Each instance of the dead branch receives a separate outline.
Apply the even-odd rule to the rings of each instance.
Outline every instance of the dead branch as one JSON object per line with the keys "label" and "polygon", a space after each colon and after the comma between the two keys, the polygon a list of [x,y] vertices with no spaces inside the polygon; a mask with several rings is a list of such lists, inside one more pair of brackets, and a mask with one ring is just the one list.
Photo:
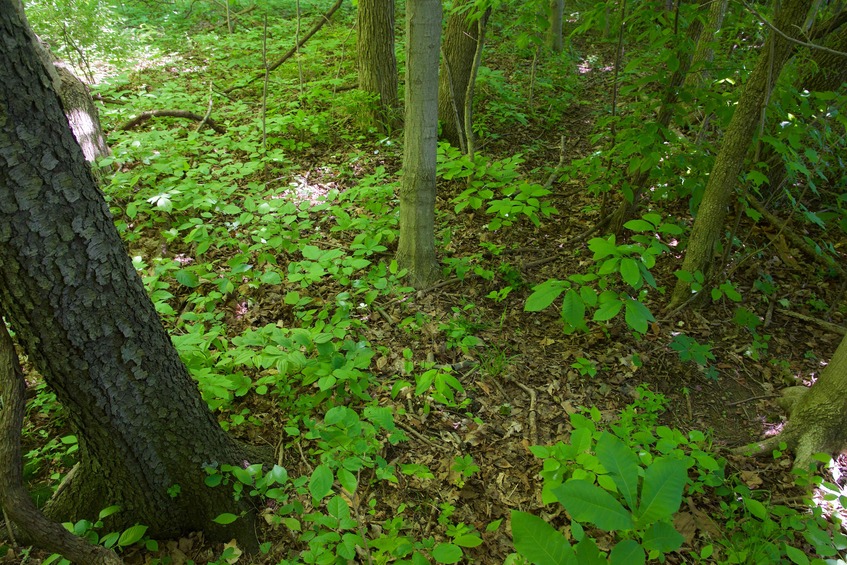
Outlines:
{"label": "dead branch", "polygon": [[333,5],[321,18],[313,27],[312,29],[296,42],[294,46],[275,62],[271,64],[259,74],[256,75],[243,84],[232,86],[222,92],[228,94],[237,89],[245,87],[255,81],[264,78],[266,72],[270,72],[276,69],[291,57],[316,33],[327,23],[335,12],[339,9],[344,0],[337,0]]}
{"label": "dead branch", "polygon": [[151,118],[158,117],[166,117],[185,118],[200,122],[204,122],[216,132],[222,134],[226,133],[226,129],[215,122],[213,119],[202,116],[189,111],[179,110],[154,110],[143,112],[119,128],[121,130],[129,130],[143,122]]}

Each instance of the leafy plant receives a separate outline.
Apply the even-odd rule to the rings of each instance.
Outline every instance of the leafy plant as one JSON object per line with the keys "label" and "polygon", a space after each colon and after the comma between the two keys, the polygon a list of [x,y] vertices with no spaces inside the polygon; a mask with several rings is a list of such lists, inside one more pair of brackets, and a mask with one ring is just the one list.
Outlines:
{"label": "leafy plant", "polygon": [[682,333],[677,333],[672,339],[669,345],[670,348],[678,353],[680,360],[684,362],[694,362],[700,369],[704,371],[707,377],[712,380],[717,380],[718,374],[717,369],[710,363],[716,359],[712,352],[710,344],[702,344],[693,338]]}

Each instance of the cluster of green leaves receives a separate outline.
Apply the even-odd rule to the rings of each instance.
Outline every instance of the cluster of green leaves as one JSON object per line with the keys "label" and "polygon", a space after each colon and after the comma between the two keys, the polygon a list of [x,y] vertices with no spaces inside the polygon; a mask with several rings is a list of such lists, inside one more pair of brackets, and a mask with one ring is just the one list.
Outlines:
{"label": "cluster of green leaves", "polygon": [[686,362],[693,361],[700,369],[704,371],[707,378],[717,381],[718,375],[717,369],[710,363],[716,359],[711,350],[711,343],[701,344],[695,339],[682,333],[677,333],[672,339],[669,345],[671,349],[677,352],[681,361]]}
{"label": "cluster of green leaves", "polygon": [[[692,499],[707,494],[718,496],[724,536],[688,555],[693,561],[724,564],[747,563],[767,563],[824,564],[823,559],[807,557],[807,546],[821,557],[834,557],[847,547],[847,536],[834,529],[818,506],[811,512],[761,500],[766,493],[753,491],[736,477],[726,474],[726,462],[713,454],[707,437],[697,430],[687,434],[657,423],[667,399],[641,386],[638,390],[639,399],[624,409],[617,420],[606,425],[596,407],[570,416],[573,429],[569,441],[549,446],[532,446],[531,451],[544,462],[540,476],[543,480],[542,503],[562,505],[569,515],[568,536],[534,514],[512,510],[512,532],[517,553],[536,565],[555,565],[583,563],[637,564],[666,559],[666,554],[681,550],[685,538],[675,529],[673,520],[684,498]],[[830,500],[845,499],[836,485],[828,485]],[[601,535],[608,547],[606,536],[611,534],[611,549],[603,552],[597,542]],[[798,473],[798,483],[808,486],[810,474]],[[594,534],[598,529],[609,534]]]}
{"label": "cluster of green leaves", "polygon": [[[618,244],[614,235],[603,238],[594,238],[587,244],[593,252],[594,265],[589,273],[570,275],[567,280],[551,279],[535,286],[524,307],[526,311],[537,312],[549,307],[558,297],[564,294],[561,310],[565,333],[588,330],[586,319],[589,310],[594,310],[591,319],[596,322],[607,322],[624,310],[626,324],[633,330],[643,335],[654,318],[643,302],[649,288],[657,289],[656,282],[650,271],[659,256],[668,251],[667,245],[662,242],[661,236],[680,234],[682,229],[675,224],[662,221],[661,215],[649,213],[640,218],[626,223],[625,227],[637,233],[631,237],[633,243]],[[625,290],[619,290],[623,282]]]}
{"label": "cluster of green leaves", "polygon": [[492,160],[480,154],[475,154],[472,163],[469,156],[446,143],[440,143],[438,149],[438,165],[437,174],[445,180],[464,179],[468,187],[452,199],[455,204],[454,211],[458,213],[466,208],[477,210],[486,205],[485,212],[493,217],[486,226],[490,230],[495,230],[512,225],[521,215],[527,218],[538,227],[543,219],[558,211],[543,198],[551,194],[550,190],[539,184],[525,180],[519,169],[524,160],[519,153],[501,160]]}
{"label": "cluster of green leaves", "polygon": [[[154,540],[145,537],[147,526],[141,525],[132,526],[121,532],[113,532],[101,535],[98,531],[104,527],[104,520],[121,510],[120,506],[111,506],[100,511],[96,523],[83,519],[76,522],[66,522],[62,525],[71,533],[84,539],[90,544],[103,546],[116,551],[121,551],[136,544],[143,544],[147,551],[158,551],[158,543]],[[42,563],[46,565],[53,563],[57,565],[70,565],[70,561],[57,554],[51,554]]]}

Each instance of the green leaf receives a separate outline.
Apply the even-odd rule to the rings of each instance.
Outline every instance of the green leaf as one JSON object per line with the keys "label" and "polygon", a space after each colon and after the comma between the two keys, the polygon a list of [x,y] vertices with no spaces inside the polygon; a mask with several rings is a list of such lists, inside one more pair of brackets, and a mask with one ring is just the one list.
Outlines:
{"label": "green leaf", "polygon": [[569,289],[565,295],[562,308],[562,316],[566,323],[575,328],[584,327],[585,306],[579,294],[574,289]]}
{"label": "green leaf", "polygon": [[794,563],[798,565],[807,565],[810,563],[808,558],[806,554],[802,551],[786,544],[784,548],[786,554],[790,560]]}
{"label": "green leaf", "polygon": [[482,539],[476,534],[467,534],[454,538],[453,542],[457,545],[461,547],[467,547],[471,548],[479,546],[483,543]]}
{"label": "green leaf", "polygon": [[687,466],[682,460],[667,458],[657,458],[645,471],[641,500],[637,515],[637,521],[640,528],[662,519],[668,519],[677,511],[682,500],[682,492],[687,479]]}
{"label": "green leaf", "polygon": [[190,271],[183,269],[181,269],[175,272],[175,277],[178,282],[183,285],[190,288],[196,288],[199,284],[199,280],[196,274]]}
{"label": "green leaf", "polygon": [[222,513],[213,519],[214,522],[223,525],[227,525],[235,521],[239,516],[229,513]]}
{"label": "green leaf", "polygon": [[665,553],[675,551],[681,547],[684,542],[684,537],[678,532],[674,528],[669,522],[661,521],[653,524],[646,530],[642,539],[642,543],[643,547],[649,550],[656,550]]}
{"label": "green leaf", "polygon": [[146,525],[135,525],[123,531],[117,543],[118,547],[124,547],[132,545],[142,539],[148,528]]}
{"label": "green leaf", "polygon": [[595,321],[606,321],[615,317],[620,311],[624,304],[619,300],[611,300],[613,301],[601,302],[600,307],[594,312],[593,319]]}
{"label": "green leaf", "polygon": [[333,484],[333,474],[328,465],[322,464],[315,468],[309,482],[309,492],[315,500],[320,500],[326,496],[331,492]]}
{"label": "green leaf", "polygon": [[534,287],[533,292],[528,298],[524,307],[524,311],[533,312],[540,311],[548,307],[567,287],[568,283],[559,280],[551,279]]}
{"label": "green leaf", "polygon": [[514,546],[521,555],[536,565],[563,565],[576,564],[576,558],[572,548],[563,535],[542,519],[532,514],[519,511],[511,510],[511,526]]}
{"label": "green leaf", "polygon": [[755,517],[759,519],[765,521],[768,517],[768,512],[765,506],[760,502],[754,499],[748,497],[744,497],[743,499],[745,506],[750,513]]}
{"label": "green leaf", "polygon": [[634,259],[626,257],[621,260],[620,267],[620,272],[622,277],[625,282],[634,288],[637,288],[641,282],[641,276],[638,264]]}
{"label": "green leaf", "polygon": [[349,471],[343,468],[339,468],[337,472],[337,477],[340,484],[348,493],[352,494],[356,492],[357,486],[357,479],[355,475]]}
{"label": "green leaf", "polygon": [[624,227],[630,230],[638,232],[653,231],[655,230],[655,226],[649,222],[642,219],[636,219],[628,221],[624,225]]}
{"label": "green leaf", "polygon": [[579,479],[572,479],[552,490],[574,520],[581,522],[589,522],[606,531],[625,530],[632,529],[634,525],[630,513],[608,492],[588,481]]}
{"label": "green leaf", "polygon": [[463,554],[461,548],[453,544],[445,543],[439,543],[432,551],[432,555],[436,562],[437,563],[443,563],[447,564],[458,563],[461,559]]}
{"label": "green leaf", "polygon": [[610,554],[609,565],[642,565],[646,562],[646,558],[644,550],[638,542],[630,539],[631,540],[624,540],[615,545]]}
{"label": "green leaf", "polygon": [[637,332],[643,334],[648,330],[648,322],[656,321],[648,309],[640,302],[627,297],[625,300],[625,319],[628,325]]}
{"label": "green leaf", "polygon": [[98,518],[102,520],[111,515],[121,510],[121,506],[114,505],[106,508],[100,511]]}
{"label": "green leaf", "polygon": [[595,453],[600,462],[609,473],[630,509],[637,508],[637,498],[639,461],[637,455],[621,440],[608,432],[603,432],[596,444]]}

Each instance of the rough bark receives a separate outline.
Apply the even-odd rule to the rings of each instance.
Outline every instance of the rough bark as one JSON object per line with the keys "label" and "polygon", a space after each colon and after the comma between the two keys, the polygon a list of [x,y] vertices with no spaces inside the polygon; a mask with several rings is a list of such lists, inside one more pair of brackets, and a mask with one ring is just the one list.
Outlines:
{"label": "rough bark", "polygon": [[397,257],[400,266],[409,270],[410,283],[417,288],[429,286],[438,276],[438,265],[435,254],[434,220],[436,185],[436,164],[438,117],[438,71],[442,13],[441,0],[408,0],[406,10],[407,40],[407,55],[403,176],[400,192],[400,229]]}
{"label": "rough bark", "polygon": [[[709,275],[717,242],[722,234],[729,204],[755,133],[763,106],[766,102],[771,89],[785,63],[793,52],[794,44],[772,32],[762,49],[756,65],[744,87],[730,123],[724,135],[719,152],[716,158],[690,235],[682,269],[690,273],[699,271]],[[811,0],[786,0],[778,11],[774,21],[775,26],[791,37],[797,37],[811,5]],[[669,307],[673,308],[685,302],[690,295],[689,285],[680,279],[677,283]]]}
{"label": "rough bark", "polygon": [[398,124],[398,77],[394,38],[395,24],[394,0],[359,0],[357,16],[357,48],[358,60],[357,64],[359,87],[363,91],[377,96],[377,106],[373,117],[386,133]]}
{"label": "rough bark", "polygon": [[841,452],[847,445],[847,336],[845,336],[823,372],[813,386],[802,394],[797,394],[798,387],[793,387],[786,390],[790,408],[789,420],[780,434],[761,442],[739,449],[739,453],[750,453],[767,456],[783,441],[794,451],[795,457],[794,464],[795,468],[808,469],[813,462],[813,455],[820,452],[835,454]]}
{"label": "rough bark", "polygon": [[548,34],[548,38],[552,51],[556,53],[562,52],[563,48],[563,32],[564,0],[550,0],[550,28]]}
{"label": "rough bark", "polygon": [[[476,18],[469,21],[470,9],[461,9],[474,2],[467,0],[456,6],[456,10],[449,16],[444,34],[443,45],[443,63],[439,77],[438,98],[438,115],[442,125],[442,137],[456,147],[463,147],[466,138],[465,127],[465,118],[466,96],[473,72],[480,30],[479,22]],[[483,30],[488,16],[487,10],[483,16]]]}
{"label": "rough bark", "polygon": [[[245,449],[233,441],[220,427],[202,399],[170,341],[121,242],[108,209],[68,125],[49,76],[36,54],[29,31],[14,9],[14,0],[0,0],[0,157],[0,302],[22,346],[65,408],[79,441],[80,466],[45,510],[49,517],[62,520],[95,519],[102,508],[116,503],[123,508],[106,527],[117,528],[142,522],[153,537],[170,537],[201,529],[212,539],[238,538],[249,550],[255,548],[256,540],[246,502],[236,503],[228,490],[206,488],[204,466],[219,463],[239,464],[247,457]],[[246,516],[226,528],[211,522],[222,511]],[[180,493],[172,498],[168,491],[178,484]]]}

